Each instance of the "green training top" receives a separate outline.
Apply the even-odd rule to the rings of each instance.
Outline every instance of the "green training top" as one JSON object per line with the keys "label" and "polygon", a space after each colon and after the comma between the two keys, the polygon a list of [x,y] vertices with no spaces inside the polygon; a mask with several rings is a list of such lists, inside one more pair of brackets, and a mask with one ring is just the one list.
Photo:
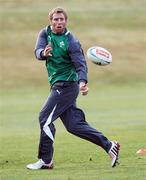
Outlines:
{"label": "green training top", "polygon": [[48,44],[51,44],[52,49],[51,54],[53,55],[47,58],[46,64],[48,75],[48,79],[51,85],[58,81],[76,81],[78,80],[78,76],[75,70],[75,67],[74,67],[68,54],[68,40],[67,33],[65,32],[62,34],[56,34],[51,31],[48,31],[47,34],[47,38]]}

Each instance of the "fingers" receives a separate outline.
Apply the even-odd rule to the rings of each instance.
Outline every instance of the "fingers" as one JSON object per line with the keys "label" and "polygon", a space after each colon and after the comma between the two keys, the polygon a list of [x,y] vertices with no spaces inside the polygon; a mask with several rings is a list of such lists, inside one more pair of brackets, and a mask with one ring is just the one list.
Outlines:
{"label": "fingers", "polygon": [[51,51],[52,49],[50,45],[47,45],[43,52],[43,56],[48,57],[48,56],[52,56]]}
{"label": "fingers", "polygon": [[83,90],[80,90],[81,94],[85,96],[86,95],[87,95],[89,90],[87,86],[86,88],[83,92]]}
{"label": "fingers", "polygon": [[82,81],[79,85],[80,91],[82,95],[87,95],[89,90],[89,89],[85,83],[83,82]]}

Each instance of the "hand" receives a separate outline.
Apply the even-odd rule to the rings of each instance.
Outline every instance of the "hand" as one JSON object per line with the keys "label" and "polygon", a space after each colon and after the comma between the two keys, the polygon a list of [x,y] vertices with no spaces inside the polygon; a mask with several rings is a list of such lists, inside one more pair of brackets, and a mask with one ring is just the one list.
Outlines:
{"label": "hand", "polygon": [[45,48],[43,52],[43,56],[46,57],[52,56],[51,51],[52,49],[50,44],[48,44]]}
{"label": "hand", "polygon": [[85,82],[80,82],[79,87],[80,91],[82,95],[87,95],[89,90],[89,89],[86,84]]}

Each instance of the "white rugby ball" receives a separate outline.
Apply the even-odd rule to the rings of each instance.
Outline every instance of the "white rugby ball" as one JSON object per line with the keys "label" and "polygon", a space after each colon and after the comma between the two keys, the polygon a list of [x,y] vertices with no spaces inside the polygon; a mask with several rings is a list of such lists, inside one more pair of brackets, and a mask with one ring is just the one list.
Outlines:
{"label": "white rugby ball", "polygon": [[87,51],[87,58],[93,62],[94,63],[98,65],[101,65],[102,66],[110,64],[112,61],[112,56],[110,52],[106,49],[102,47],[94,46],[95,47],[90,47]]}

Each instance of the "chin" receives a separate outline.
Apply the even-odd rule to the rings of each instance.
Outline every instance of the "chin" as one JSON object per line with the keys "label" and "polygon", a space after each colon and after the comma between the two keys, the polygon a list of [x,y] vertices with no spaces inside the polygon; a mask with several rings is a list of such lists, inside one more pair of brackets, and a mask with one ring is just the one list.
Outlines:
{"label": "chin", "polygon": [[59,29],[55,29],[55,33],[59,34],[63,33],[65,29],[63,28],[57,28]]}
{"label": "chin", "polygon": [[57,34],[61,34],[65,31],[63,30],[61,31],[56,31]]}

